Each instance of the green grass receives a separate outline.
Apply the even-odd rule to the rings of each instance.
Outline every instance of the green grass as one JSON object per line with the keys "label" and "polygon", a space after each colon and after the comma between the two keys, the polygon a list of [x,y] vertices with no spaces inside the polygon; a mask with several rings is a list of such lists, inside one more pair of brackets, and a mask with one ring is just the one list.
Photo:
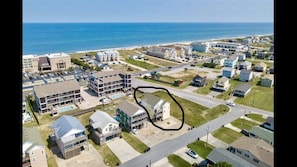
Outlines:
{"label": "green grass", "polygon": [[135,60],[129,58],[128,57],[125,61],[130,64],[132,64],[148,70],[152,70],[153,69],[158,68],[161,66],[157,66],[152,64],[147,63],[147,62]]}
{"label": "green grass", "polygon": [[[118,158],[106,144],[102,145],[99,148],[96,148],[103,158],[104,163],[108,166],[114,167],[118,165],[116,164],[119,163],[120,165],[121,161]],[[96,146],[98,147],[98,145]]]}
{"label": "green grass", "polygon": [[230,144],[236,140],[243,135],[239,132],[237,132],[229,128],[225,127],[222,127],[218,129],[213,132],[212,131],[212,135],[220,140],[221,140],[226,143],[229,144]]}
{"label": "green grass", "polygon": [[178,63],[167,60],[162,59],[160,58],[149,56],[144,56],[149,59],[148,61],[153,63],[154,64],[158,64],[160,66],[174,66],[180,64]]}
{"label": "green grass", "polygon": [[269,111],[273,112],[274,110],[274,90],[275,89],[266,87],[256,85],[254,86],[253,86],[251,91],[248,93],[246,97],[242,98],[237,98],[233,101],[236,103],[242,104],[244,105],[253,107]]}
{"label": "green grass", "polygon": [[124,140],[131,145],[134,149],[140,153],[144,153],[144,149],[145,150],[150,147],[148,147],[148,146],[138,139],[138,138],[127,132],[124,132],[123,130],[122,135]]}
{"label": "green grass", "polygon": [[206,142],[199,140],[200,141],[196,141],[191,143],[186,146],[189,148],[190,148],[196,152],[201,158],[206,159],[206,158],[208,155],[215,147],[209,144],[206,144]]}
{"label": "green grass", "polygon": [[216,80],[207,80],[207,85],[206,85],[203,87],[198,88],[195,92],[196,93],[200,94],[205,95],[209,94],[211,91],[211,89]]}
{"label": "green grass", "polygon": [[259,124],[252,122],[248,120],[241,118],[239,118],[231,122],[232,125],[240,129],[245,129],[249,130],[253,127],[259,125]]}
{"label": "green grass", "polygon": [[[228,112],[229,110],[228,106],[223,105],[219,105],[210,109],[209,108],[185,99],[179,97],[174,95],[172,95],[176,101],[180,104],[183,109],[184,113],[184,122],[189,125],[192,126],[197,127],[224,114]],[[180,120],[182,120],[182,112],[180,108],[176,102],[164,91],[155,91],[157,92],[152,93],[160,98],[170,102],[170,114],[174,117]]]}
{"label": "green grass", "polygon": [[179,156],[174,154],[171,154],[167,156],[168,160],[168,161],[172,166],[177,167],[191,167],[191,164],[190,163]]}
{"label": "green grass", "polygon": [[264,123],[265,121],[265,117],[264,119],[262,114],[246,114],[246,117],[250,118],[259,122]]}

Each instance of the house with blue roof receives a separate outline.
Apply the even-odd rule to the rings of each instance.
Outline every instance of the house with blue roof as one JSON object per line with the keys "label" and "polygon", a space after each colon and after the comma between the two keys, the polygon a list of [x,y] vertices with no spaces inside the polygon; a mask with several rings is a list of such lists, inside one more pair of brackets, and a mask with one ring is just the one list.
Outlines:
{"label": "house with blue roof", "polygon": [[88,139],[85,132],[86,130],[76,117],[65,115],[63,115],[55,121],[54,122],[51,127],[54,129],[54,133],[56,138],[56,143],[62,154],[65,159],[68,159],[75,156],[80,154],[82,152],[80,151],[89,150],[88,141]]}

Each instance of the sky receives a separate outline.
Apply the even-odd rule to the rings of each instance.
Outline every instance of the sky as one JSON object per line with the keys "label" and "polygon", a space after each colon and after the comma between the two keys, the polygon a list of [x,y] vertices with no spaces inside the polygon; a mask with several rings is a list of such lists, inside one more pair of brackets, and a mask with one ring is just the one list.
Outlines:
{"label": "sky", "polygon": [[23,23],[65,23],[102,22],[267,22],[274,23],[274,0],[22,0],[22,11]]}

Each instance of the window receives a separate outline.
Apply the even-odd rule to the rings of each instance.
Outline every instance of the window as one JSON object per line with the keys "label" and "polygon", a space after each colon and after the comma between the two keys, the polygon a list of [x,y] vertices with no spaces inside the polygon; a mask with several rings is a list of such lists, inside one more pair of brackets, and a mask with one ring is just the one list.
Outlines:
{"label": "window", "polygon": [[245,154],[245,157],[249,158],[249,155],[247,154]]}
{"label": "window", "polygon": [[237,153],[241,154],[242,152],[239,150],[237,150]]}
{"label": "window", "polygon": [[259,163],[259,160],[254,158],[253,161],[257,163]]}

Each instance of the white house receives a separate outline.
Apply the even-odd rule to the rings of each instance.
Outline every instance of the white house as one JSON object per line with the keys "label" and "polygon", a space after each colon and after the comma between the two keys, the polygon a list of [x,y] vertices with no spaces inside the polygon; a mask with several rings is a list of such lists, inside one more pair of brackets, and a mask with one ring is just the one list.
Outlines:
{"label": "white house", "polygon": [[170,116],[170,103],[154,95],[149,93],[145,93],[145,94],[141,100],[141,105],[145,107],[148,110],[150,118],[155,121],[160,120],[165,120],[169,118]]}

